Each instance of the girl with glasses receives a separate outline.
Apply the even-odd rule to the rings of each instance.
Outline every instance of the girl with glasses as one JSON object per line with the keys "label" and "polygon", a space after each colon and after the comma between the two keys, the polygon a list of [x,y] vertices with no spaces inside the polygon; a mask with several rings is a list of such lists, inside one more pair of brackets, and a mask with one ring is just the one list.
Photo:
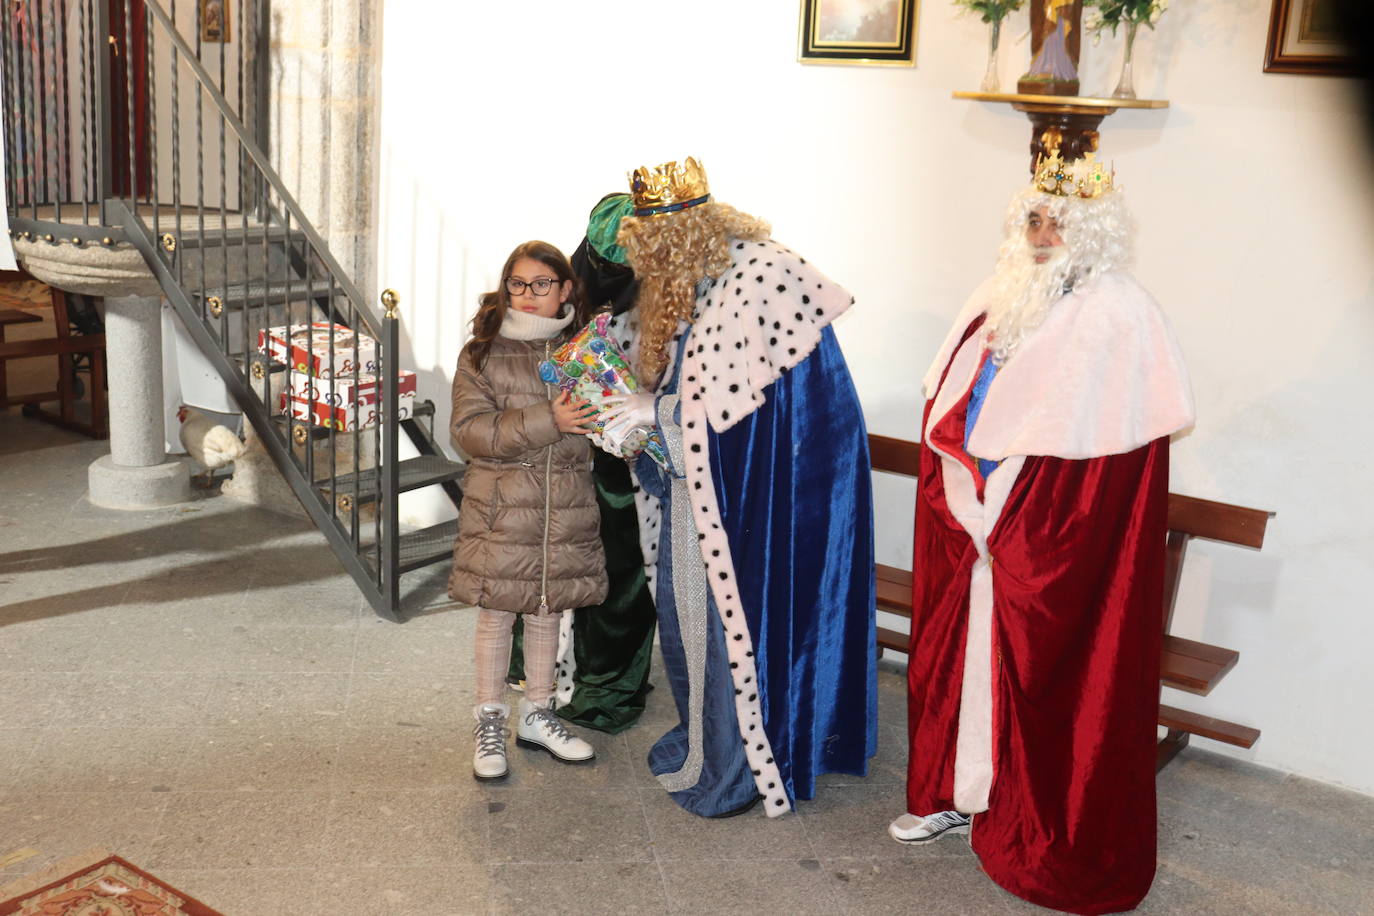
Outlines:
{"label": "girl with glasses", "polygon": [[526,689],[518,707],[517,744],[544,749],[560,761],[574,763],[592,760],[593,746],[570,733],[552,709],[559,622],[562,610],[598,604],[606,598],[607,583],[591,464],[589,424],[594,408],[544,384],[537,366],[588,320],[576,276],[564,254],[548,243],[533,240],[516,247],[504,265],[498,290],[482,295],[469,340],[461,352],[453,386],[452,442],[469,457],[448,595],[477,608],[474,776],[480,779],[498,779],[508,773],[505,745],[510,707],[505,703],[506,675],[516,614],[523,615]]}

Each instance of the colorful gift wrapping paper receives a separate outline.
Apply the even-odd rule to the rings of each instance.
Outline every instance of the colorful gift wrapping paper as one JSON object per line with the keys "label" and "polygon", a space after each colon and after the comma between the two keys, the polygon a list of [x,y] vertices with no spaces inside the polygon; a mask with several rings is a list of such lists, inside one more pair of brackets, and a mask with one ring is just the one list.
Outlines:
{"label": "colorful gift wrapping paper", "polygon": [[[606,332],[610,314],[602,313],[540,365],[540,375],[544,381],[587,401],[597,409],[594,425],[598,437],[604,432],[604,421],[600,418],[607,399],[637,393],[641,388],[619,346]],[[637,427],[622,443],[620,456],[631,459],[643,451],[665,468],[669,466],[665,446],[657,431],[651,427]]]}

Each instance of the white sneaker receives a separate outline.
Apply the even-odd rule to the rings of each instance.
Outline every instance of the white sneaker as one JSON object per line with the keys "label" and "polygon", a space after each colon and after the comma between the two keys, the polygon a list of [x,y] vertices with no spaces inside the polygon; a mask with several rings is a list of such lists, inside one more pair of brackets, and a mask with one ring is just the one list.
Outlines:
{"label": "white sneaker", "polygon": [[481,780],[499,779],[506,776],[508,772],[505,742],[509,732],[506,726],[510,708],[504,704],[479,704],[473,709],[477,724],[473,731],[476,743],[473,761],[474,777]]}
{"label": "white sneaker", "polygon": [[904,814],[896,819],[889,825],[888,832],[896,840],[905,844],[918,845],[929,843],[951,834],[969,834],[971,822],[969,817],[955,811],[946,811],[927,815],[923,817],[910,814]]}
{"label": "white sneaker", "polygon": [[594,749],[588,742],[571,734],[549,706],[538,706],[522,697],[519,708],[519,720],[517,728],[517,744],[527,747],[543,748],[560,761],[574,763],[589,761],[594,757]]}

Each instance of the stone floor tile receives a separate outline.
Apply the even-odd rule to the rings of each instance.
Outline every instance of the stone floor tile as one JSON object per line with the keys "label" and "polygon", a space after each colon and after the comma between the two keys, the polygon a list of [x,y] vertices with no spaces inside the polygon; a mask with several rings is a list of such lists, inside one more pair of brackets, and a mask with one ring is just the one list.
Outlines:
{"label": "stone floor tile", "polygon": [[[1135,912],[1144,916],[1169,916],[1173,914],[1186,913],[1190,916],[1229,916],[1242,911],[1235,898],[1230,898],[1209,883],[1196,880],[1200,876],[1190,870],[1191,875],[1172,868],[1167,863],[1160,863],[1149,893]],[[1025,912],[1029,913],[1033,910],[1044,911],[1025,903]]]}
{"label": "stone floor tile", "polygon": [[[316,869],[254,868],[216,869],[170,866],[157,869],[157,877],[226,916],[303,916],[310,911],[296,905],[311,898],[300,895],[309,889],[311,882],[321,880]],[[134,862],[138,867],[148,870],[144,863]]]}
{"label": "stone floor tile", "polygon": [[21,775],[28,771],[30,763],[45,735],[46,728],[36,725],[32,725],[20,728],[0,727],[0,792],[21,781]]}
{"label": "stone floor tile", "polygon": [[475,612],[460,611],[445,616],[445,623],[425,626],[396,625],[379,619],[366,622],[359,626],[355,670],[359,672],[408,672],[414,674],[447,674],[470,673],[473,669],[472,623],[460,618],[475,617]]}
{"label": "stone floor tile", "polygon": [[684,811],[664,790],[652,788],[640,789],[655,857],[661,862],[680,860],[738,860],[761,861],[770,860],[795,861],[812,858],[818,853],[800,819],[794,813],[768,819],[761,804],[749,811],[731,818],[704,818]]}
{"label": "stone floor tile", "polygon": [[74,675],[60,697],[60,710],[52,719],[53,724],[64,726],[98,726],[140,728],[194,728],[200,724],[209,685],[204,677],[193,672],[171,673],[146,673],[135,671],[111,673],[95,671]]}
{"label": "stone floor tile", "polygon": [[185,740],[185,749],[174,777],[169,782],[177,792],[266,790],[281,791],[317,789],[329,785],[341,738],[337,722],[268,730],[248,729],[206,729]]}
{"label": "stone floor tile", "polygon": [[[345,869],[326,869],[317,874],[303,876],[296,894],[284,899],[283,916],[396,916],[400,914],[422,914],[426,916],[472,916],[490,914],[495,890],[488,866],[459,862],[436,866],[394,866],[375,868],[353,866]],[[545,913],[547,907],[534,912]]]}
{"label": "stone floor tile", "polygon": [[489,823],[492,862],[497,864],[528,863],[560,864],[588,862],[652,862],[645,816],[637,789],[575,789],[545,788],[521,790],[493,785],[481,787],[493,811]]}
{"label": "stone floor tile", "polygon": [[0,873],[0,884],[97,846],[115,851],[134,862],[148,861],[169,795],[150,792],[38,792],[21,789],[7,791],[0,799],[0,851],[34,848],[39,854]]}
{"label": "stone floor tile", "polygon": [[471,727],[472,691],[470,678],[455,674],[369,671],[361,671],[352,676],[341,717],[344,724],[355,729],[398,726],[407,727],[424,726],[462,729]]}
{"label": "stone floor tile", "polygon": [[40,733],[31,753],[12,784],[28,792],[97,792],[144,793],[164,790],[170,786],[186,752],[186,732],[171,729],[118,726],[64,726],[47,728]]}
{"label": "stone floor tile", "polygon": [[928,856],[903,859],[883,859],[821,858],[821,870],[832,878],[843,912],[853,914],[891,914],[936,911],[964,914],[1004,914],[1015,909],[1015,904],[1022,903],[1000,888],[983,873],[977,859],[972,856]]}
{"label": "stone floor tile", "polygon": [[104,638],[108,635],[104,631],[91,628],[61,627],[39,627],[26,624],[0,626],[0,670],[8,673],[29,672],[78,672],[88,666],[92,658],[104,654]]}
{"label": "stone floor tile", "polygon": [[357,627],[348,624],[337,627],[252,627],[236,624],[193,625],[184,623],[169,623],[161,626],[143,625],[108,635],[102,653],[87,660],[86,670],[127,672],[152,671],[194,672],[202,675],[232,672],[330,672],[347,674],[351,669]]}
{"label": "stone floor tile", "polygon": [[671,861],[662,863],[670,913],[703,916],[710,914],[738,914],[742,912],[785,913],[791,916],[831,916],[844,912],[840,879],[813,857],[795,861]]}
{"label": "stone floor tile", "polygon": [[227,615],[226,619],[239,624],[271,626],[338,626],[342,624],[355,624],[372,612],[357,585],[338,568],[325,577],[301,581],[280,581],[287,577],[280,573],[273,577],[257,576],[245,586],[241,601]]}
{"label": "stone floor tile", "polygon": [[326,792],[240,792],[177,792],[159,796],[166,799],[164,813],[147,859],[150,871],[173,867],[215,869],[308,866],[319,865],[329,797]]}
{"label": "stone floor tile", "polygon": [[516,916],[533,913],[573,916],[615,916],[619,914],[639,914],[657,916],[668,911],[668,904],[659,867],[652,863],[614,863],[580,862],[574,865],[519,864],[492,866],[492,913]]}
{"label": "stone floor tile", "polygon": [[469,785],[472,779],[472,740],[469,729],[456,727],[430,727],[414,724],[378,726],[364,731],[354,729],[343,732],[333,773],[333,786],[337,789],[429,789]]}
{"label": "stone floor tile", "polygon": [[340,672],[263,672],[241,673],[230,672],[211,676],[202,724],[211,728],[281,729],[299,727],[303,724],[344,723],[352,675]]}
{"label": "stone floor tile", "polygon": [[33,671],[10,672],[0,669],[0,696],[5,698],[3,708],[0,708],[0,742],[4,741],[8,730],[49,726],[57,719],[64,706],[64,700],[79,675],[67,672]]}
{"label": "stone floor tile", "polygon": [[480,864],[489,861],[488,824],[493,817],[489,803],[467,787],[459,789],[414,790],[373,790],[353,788],[336,790],[329,806],[328,825],[322,849],[323,866],[439,866],[459,863]]}

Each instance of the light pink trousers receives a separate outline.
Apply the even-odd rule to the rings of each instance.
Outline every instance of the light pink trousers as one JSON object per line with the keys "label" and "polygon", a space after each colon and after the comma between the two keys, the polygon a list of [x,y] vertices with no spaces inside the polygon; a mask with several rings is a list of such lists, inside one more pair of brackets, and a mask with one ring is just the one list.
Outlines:
{"label": "light pink trousers", "polygon": [[553,694],[558,637],[561,614],[556,611],[545,614],[529,613],[520,615],[510,612],[479,608],[476,632],[476,699],[478,705],[504,702],[506,682],[512,643],[512,629],[517,616],[524,616],[523,646],[525,679],[525,696],[536,706],[546,706]]}

